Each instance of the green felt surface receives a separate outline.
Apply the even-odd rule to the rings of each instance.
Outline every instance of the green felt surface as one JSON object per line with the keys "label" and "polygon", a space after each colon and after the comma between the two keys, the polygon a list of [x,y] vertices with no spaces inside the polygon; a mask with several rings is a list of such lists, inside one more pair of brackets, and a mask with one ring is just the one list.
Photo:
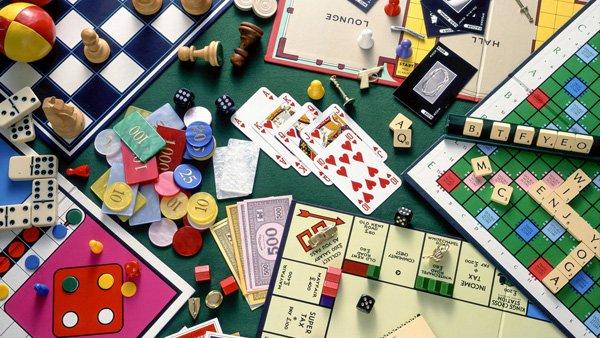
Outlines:
{"label": "green felt surface", "polygon": [[[133,105],[152,111],[167,102],[172,103],[172,97],[178,88],[187,87],[196,94],[196,105],[202,105],[213,111],[213,128],[218,145],[226,145],[229,138],[246,139],[244,135],[225,119],[214,116],[214,100],[224,93],[229,94],[239,107],[262,85],[277,94],[288,92],[301,103],[307,101],[306,89],[311,80],[318,79],[325,84],[326,96],[316,105],[323,109],[334,103],[341,103],[339,96],[329,84],[328,76],[265,63],[263,59],[272,22],[258,19],[250,12],[242,12],[232,6],[215,24],[196,41],[195,45],[202,47],[212,40],[222,40],[227,57],[239,44],[238,24],[242,21],[248,21],[258,24],[266,31],[261,45],[244,70],[235,72],[227,59],[222,69],[214,69],[200,61],[193,65],[184,65],[176,62],[135,101]],[[399,175],[443,133],[444,123],[443,118],[433,129],[392,98],[393,88],[373,85],[370,90],[360,93],[358,80],[340,79],[341,85],[350,96],[357,98],[354,118],[388,153],[387,165]],[[284,170],[261,151],[253,194],[253,198],[290,194],[299,201],[321,205],[353,213],[360,212],[335,186],[327,187],[314,176],[302,177],[292,169]],[[191,258],[180,257],[170,248],[156,248],[150,242],[147,235],[147,225],[127,230],[196,289],[196,294],[203,298],[210,289],[218,289],[220,280],[228,276],[230,272],[210,234],[204,233],[204,247],[199,254]],[[215,311],[209,311],[204,305],[196,322],[192,321],[186,306],[182,308],[162,332],[161,336],[175,332],[183,326],[190,326],[217,315],[225,333],[238,331],[244,336],[254,336],[260,319],[261,309],[250,311],[240,292],[225,299],[222,306]],[[392,222],[397,207],[404,205],[414,209],[413,225],[418,228],[453,235],[458,235],[436,212],[409,187],[404,182],[402,187],[370,216]],[[93,168],[91,176],[88,181],[73,177],[72,182],[96,203],[101,204],[90,190],[90,185],[109,167],[104,158],[96,154],[92,144],[72,163],[61,162],[61,173],[69,166],[88,164]],[[413,148],[408,150],[394,150],[392,143],[392,134],[387,125],[400,111],[413,120]],[[203,175],[201,190],[215,194],[215,188],[212,162],[198,163]],[[211,266],[212,279],[210,285],[197,285],[193,277],[193,266],[207,264]],[[465,114],[474,104],[458,100],[449,111],[455,114]],[[33,142],[34,148],[41,153],[50,153],[50,149],[39,139]],[[225,206],[238,200],[219,201],[219,220],[226,217]],[[357,39],[353,35],[342,38]]]}

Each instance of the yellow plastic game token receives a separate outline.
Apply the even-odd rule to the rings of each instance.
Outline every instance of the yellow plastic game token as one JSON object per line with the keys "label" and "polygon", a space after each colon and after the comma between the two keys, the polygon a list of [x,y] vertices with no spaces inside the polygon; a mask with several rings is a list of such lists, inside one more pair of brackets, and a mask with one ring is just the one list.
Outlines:
{"label": "yellow plastic game token", "polygon": [[9,293],[9,289],[7,285],[3,283],[1,283],[0,286],[0,301],[5,299],[8,298]]}
{"label": "yellow plastic game token", "polygon": [[98,280],[98,285],[101,289],[106,290],[110,289],[113,286],[114,282],[114,278],[111,274],[105,273],[100,276]]}
{"label": "yellow plastic game token", "polygon": [[130,206],[133,198],[133,192],[130,186],[123,182],[114,182],[106,188],[103,198],[105,205],[110,209],[116,212],[124,211]]}
{"label": "yellow plastic game token", "polygon": [[89,246],[92,253],[96,254],[100,254],[103,250],[103,245],[100,241],[94,240],[90,240],[88,243]]}
{"label": "yellow plastic game token", "polygon": [[200,192],[190,196],[187,208],[189,219],[198,225],[202,225],[210,222],[214,218],[215,218],[218,212],[218,209],[216,201],[213,196],[208,193],[204,192]]}
{"label": "yellow plastic game token", "polygon": [[174,196],[162,198],[160,205],[160,209],[163,215],[167,218],[173,220],[178,220],[184,217],[188,212],[187,208],[189,199],[183,192],[180,192]]}
{"label": "yellow plastic game token", "polygon": [[128,281],[129,282],[125,282],[121,287],[121,292],[124,297],[128,298],[132,297],[136,294],[137,290],[137,287],[135,283]]}

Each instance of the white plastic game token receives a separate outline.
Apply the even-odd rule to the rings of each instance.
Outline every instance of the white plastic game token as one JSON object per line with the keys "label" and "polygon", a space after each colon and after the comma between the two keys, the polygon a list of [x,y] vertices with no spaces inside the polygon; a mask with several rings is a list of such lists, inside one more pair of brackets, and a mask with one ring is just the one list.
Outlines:
{"label": "white plastic game token", "polygon": [[237,8],[243,11],[248,11],[252,9],[252,6],[253,0],[234,0],[234,3]]}
{"label": "white plastic game token", "polygon": [[252,9],[255,14],[259,17],[266,19],[270,18],[276,13],[278,5],[276,0],[253,0]]}
{"label": "white plastic game token", "polygon": [[183,117],[184,124],[187,127],[194,122],[202,122],[206,123],[210,125],[212,122],[212,116],[209,110],[205,108],[200,106],[196,106],[191,108],[187,110]]}
{"label": "white plastic game token", "polygon": [[107,156],[112,155],[120,151],[121,145],[120,137],[111,129],[106,129],[98,133],[94,141],[94,145],[95,149],[99,154]]}
{"label": "white plastic game token", "polygon": [[151,242],[155,245],[159,247],[166,247],[172,244],[173,237],[178,228],[174,221],[163,217],[160,221],[152,222],[148,230],[148,235]]}

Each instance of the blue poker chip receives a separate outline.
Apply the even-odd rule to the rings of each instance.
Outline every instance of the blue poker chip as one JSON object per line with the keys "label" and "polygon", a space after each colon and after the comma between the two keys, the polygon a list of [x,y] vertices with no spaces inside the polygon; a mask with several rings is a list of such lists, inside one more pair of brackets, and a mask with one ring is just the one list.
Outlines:
{"label": "blue poker chip", "polygon": [[34,270],[38,268],[40,264],[40,260],[38,256],[32,254],[25,258],[25,267],[29,270]]}
{"label": "blue poker chip", "polygon": [[[183,159],[189,160],[193,160],[193,159],[187,149],[186,149],[185,150],[183,155]],[[186,148],[187,148],[187,144],[186,143]]]}
{"label": "blue poker chip", "polygon": [[57,224],[52,228],[52,235],[57,239],[62,239],[66,237],[68,231],[67,227],[63,224],[59,224],[61,223]]}
{"label": "blue poker chip", "polygon": [[203,147],[209,143],[213,139],[212,133],[212,129],[209,124],[204,122],[198,121],[189,125],[186,131],[186,140],[188,144],[194,147]]}
{"label": "blue poker chip", "polygon": [[209,143],[204,146],[200,147],[195,147],[189,144],[190,143],[186,144],[186,149],[189,154],[192,158],[197,160],[201,160],[209,156],[213,151],[215,147],[216,142],[214,138],[214,136]]}
{"label": "blue poker chip", "polygon": [[187,190],[191,190],[199,187],[202,181],[202,175],[198,168],[192,165],[188,164],[181,164],[175,168],[173,174],[173,178],[176,184],[182,189]]}

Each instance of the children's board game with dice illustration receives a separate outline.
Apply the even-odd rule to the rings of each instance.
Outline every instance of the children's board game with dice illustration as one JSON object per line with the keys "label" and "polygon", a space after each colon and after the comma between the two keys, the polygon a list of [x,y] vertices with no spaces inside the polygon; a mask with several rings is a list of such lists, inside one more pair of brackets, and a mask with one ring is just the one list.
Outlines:
{"label": "children's board game with dice illustration", "polygon": [[[352,336],[387,337],[434,337],[433,332],[444,332],[444,337],[514,337],[526,330],[531,337],[562,337],[560,331],[549,323],[537,306],[529,301],[487,260],[471,244],[458,239],[394,225],[320,207],[293,202],[279,252],[279,258],[272,281],[259,330],[259,337],[329,337]],[[322,244],[313,247],[311,239],[323,228],[337,224],[337,236]]]}
{"label": "children's board game with dice illustration", "polygon": [[[8,287],[8,297],[2,301],[0,311],[0,337],[52,336],[63,337],[114,334],[125,336],[156,336],[193,293],[193,289],[131,236],[63,177],[57,174],[58,164],[54,155],[39,156],[25,145],[14,146],[0,138],[0,151],[7,160],[0,163],[0,223],[4,230],[0,234],[0,281]],[[134,284],[130,282],[126,264],[133,261],[139,272]],[[91,253],[88,243],[93,240],[103,243],[103,251],[99,254]],[[47,297],[35,296],[41,292],[47,293]]]}
{"label": "children's board game with dice illustration", "polygon": [[[145,17],[137,12],[130,1],[55,0],[45,8],[56,24],[56,42],[49,55],[40,61],[29,63],[18,63],[5,58],[0,59],[0,94],[8,96],[26,87],[31,87],[38,97],[45,98],[53,96],[73,105],[83,112],[85,119],[85,130],[74,139],[64,139],[54,132],[40,108],[34,112],[33,119],[38,130],[38,135],[46,139],[59,156],[71,159],[89,144],[97,133],[104,128],[150,83],[176,58],[178,47],[192,41],[212,24],[231,4],[233,0],[214,0],[210,11],[203,15],[195,17],[185,12],[179,1],[165,1],[160,12]],[[80,34],[83,28],[94,28],[109,44],[111,51],[109,59],[101,64],[94,64],[85,59]],[[10,1],[0,1],[1,7]]]}
{"label": "children's board game with dice illustration", "polygon": [[[442,138],[405,172],[404,178],[437,209],[454,226],[499,267],[507,272],[524,293],[537,302],[542,310],[566,333],[579,337],[600,336],[600,259],[600,236],[597,229],[600,225],[600,165],[596,162],[570,156],[570,152],[590,152],[590,136],[600,136],[598,113],[600,89],[600,1],[591,3],[507,79],[468,115],[474,121],[481,118],[493,120],[496,140],[503,122],[525,125],[519,138],[521,146],[531,144],[535,135],[526,133],[530,127],[540,128],[537,146],[564,150],[560,155],[529,151],[501,145],[496,146],[457,141]],[[499,184],[512,191],[505,203],[492,202],[491,198]]]}
{"label": "children's board game with dice illustration", "polygon": [[[584,5],[585,1],[571,0],[522,0],[523,5],[527,6],[534,19],[531,23],[523,13],[519,13],[519,7],[514,0],[491,0],[487,12],[487,24],[483,34],[467,34],[436,37],[426,31],[426,21],[430,16],[424,16],[420,0],[400,0],[401,14],[395,17],[387,16],[383,9],[389,1],[378,1],[366,12],[354,6],[347,6],[348,0],[333,0],[324,2],[317,0],[285,0],[280,2],[265,59],[270,62],[313,71],[353,78],[362,70],[385,65],[376,83],[395,87],[406,78],[432,49],[439,40],[479,70],[476,76],[465,86],[460,95],[464,99],[479,101],[487,95],[517,66],[545,41]],[[351,38],[339,39],[340,36],[350,37],[357,36],[366,27],[374,32],[375,45],[366,53],[355,46],[356,40]],[[395,47],[404,39],[411,40],[413,52],[409,59],[396,58]],[[400,32],[392,30],[393,26],[403,27],[415,33]],[[306,27],[310,27],[320,34],[306,34]]]}

